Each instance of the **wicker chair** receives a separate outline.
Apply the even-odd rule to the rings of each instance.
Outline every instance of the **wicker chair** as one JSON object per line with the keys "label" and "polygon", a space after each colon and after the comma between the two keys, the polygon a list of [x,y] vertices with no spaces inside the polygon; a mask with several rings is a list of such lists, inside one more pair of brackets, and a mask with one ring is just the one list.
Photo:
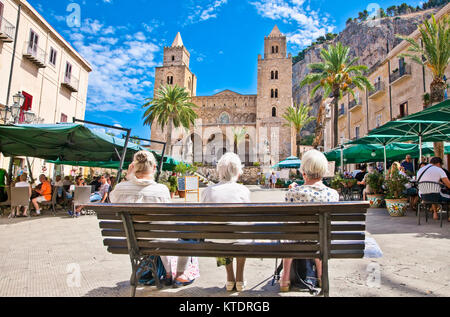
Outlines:
{"label": "wicker chair", "polygon": [[52,187],[52,198],[50,201],[46,201],[39,203],[42,206],[47,206],[52,208],[53,216],[56,216],[56,207],[55,207],[57,203],[57,188],[53,186]]}
{"label": "wicker chair", "polygon": [[[444,186],[442,184],[434,182],[419,182],[418,187],[419,191],[421,200],[418,206],[417,217],[418,215],[418,225],[422,224],[421,223],[421,219],[420,214],[423,208],[425,215],[426,222],[428,222],[428,213],[432,205],[436,205],[440,206],[442,211],[440,214],[440,225],[442,229],[443,223],[443,217],[444,205],[447,209],[447,217],[449,213],[448,211],[449,203],[447,202],[442,202],[440,198],[441,196],[441,190]],[[426,199],[422,198],[422,195],[429,195],[433,193],[436,197],[432,199],[428,198]]]}

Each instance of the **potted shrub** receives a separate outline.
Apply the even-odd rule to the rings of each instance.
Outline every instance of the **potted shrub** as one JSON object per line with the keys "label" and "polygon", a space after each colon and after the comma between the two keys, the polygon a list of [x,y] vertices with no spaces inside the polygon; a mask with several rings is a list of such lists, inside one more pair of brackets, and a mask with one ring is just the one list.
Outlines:
{"label": "potted shrub", "polygon": [[394,171],[390,177],[385,181],[386,193],[386,205],[389,212],[390,216],[395,217],[401,217],[405,215],[407,210],[408,201],[406,193],[405,186],[409,181],[407,177],[403,176],[399,171]]}
{"label": "potted shrub", "polygon": [[171,197],[173,199],[175,194],[177,191],[177,177],[175,176],[170,176],[168,180],[168,187],[170,191]]}
{"label": "potted shrub", "polygon": [[330,183],[331,187],[332,188],[339,192],[343,191],[342,190],[342,184],[344,180],[341,174],[337,173],[333,179],[332,179]]}
{"label": "potted shrub", "polygon": [[278,179],[276,183],[276,188],[284,188],[284,182],[280,179]]}
{"label": "potted shrub", "polygon": [[374,172],[367,175],[367,185],[370,190],[371,191],[366,194],[366,197],[370,204],[371,208],[379,208],[382,204],[384,199],[383,190],[384,176],[383,174],[378,172]]}

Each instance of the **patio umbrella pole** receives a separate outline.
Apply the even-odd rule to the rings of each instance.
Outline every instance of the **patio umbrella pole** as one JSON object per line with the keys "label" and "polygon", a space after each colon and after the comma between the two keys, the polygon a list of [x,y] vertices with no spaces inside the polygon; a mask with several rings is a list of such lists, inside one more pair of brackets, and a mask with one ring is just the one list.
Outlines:
{"label": "patio umbrella pole", "polygon": [[341,172],[344,173],[344,148],[345,147],[341,146]]}
{"label": "patio umbrella pole", "polygon": [[119,184],[122,178],[123,164],[124,166],[125,159],[130,138],[131,134],[131,129],[128,129],[123,152],[120,162],[119,170],[118,171],[117,180],[116,184]]}
{"label": "patio umbrella pole", "polygon": [[419,158],[420,156],[420,162],[422,159],[422,142],[423,144],[422,139],[422,135],[419,135],[419,148],[420,154]]}
{"label": "patio umbrella pole", "polygon": [[30,165],[29,157],[26,157],[27,165],[29,173],[30,179],[33,180],[34,180],[32,172],[31,163]]}
{"label": "patio umbrella pole", "polygon": [[384,171],[386,176],[387,168],[387,156],[386,149],[386,145],[384,145]]}

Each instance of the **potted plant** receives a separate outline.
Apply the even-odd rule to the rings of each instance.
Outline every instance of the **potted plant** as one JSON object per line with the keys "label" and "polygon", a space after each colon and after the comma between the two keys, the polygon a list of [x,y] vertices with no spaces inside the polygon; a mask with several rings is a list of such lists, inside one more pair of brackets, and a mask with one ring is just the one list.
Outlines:
{"label": "potted plant", "polygon": [[432,104],[431,101],[431,97],[429,93],[425,93],[422,98],[423,99],[423,103],[424,109],[425,109]]}
{"label": "potted plant", "polygon": [[395,217],[403,217],[406,213],[408,201],[406,193],[405,186],[409,181],[407,177],[403,176],[399,171],[394,171],[390,177],[385,181],[386,193],[387,191],[386,200],[386,205],[389,212],[390,216]]}
{"label": "potted plant", "polygon": [[276,183],[276,188],[284,188],[284,182],[280,179],[278,179]]}
{"label": "potted plant", "polygon": [[341,174],[337,173],[333,179],[332,179],[330,183],[331,187],[332,188],[338,191],[338,192],[342,191],[342,184],[344,180]]}
{"label": "potted plant", "polygon": [[384,176],[383,174],[378,172],[374,172],[367,175],[367,185],[369,190],[370,190],[366,195],[366,197],[370,204],[371,208],[380,208],[383,202],[384,198],[383,192]]}
{"label": "potted plant", "polygon": [[[183,163],[180,163],[176,166],[174,171],[176,172],[177,176],[181,177],[185,177],[190,169],[190,167],[186,164],[182,162]],[[180,198],[185,198],[186,193],[183,189],[183,191],[180,191],[178,188],[178,183],[177,185],[177,191]]]}
{"label": "potted plant", "polygon": [[177,177],[175,176],[170,176],[168,180],[168,187],[170,191],[171,197],[173,199],[175,194],[177,191]]}

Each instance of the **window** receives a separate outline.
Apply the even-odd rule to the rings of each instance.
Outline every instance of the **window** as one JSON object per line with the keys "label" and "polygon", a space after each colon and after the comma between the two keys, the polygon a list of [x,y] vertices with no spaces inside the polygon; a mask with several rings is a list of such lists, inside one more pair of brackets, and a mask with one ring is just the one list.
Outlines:
{"label": "window", "polygon": [[274,93],[274,89],[271,89],[271,98],[274,98],[275,94]]}
{"label": "window", "polygon": [[277,80],[278,78],[278,71],[271,71],[271,80]]}
{"label": "window", "polygon": [[278,71],[275,71],[275,79],[278,80]]}
{"label": "window", "polygon": [[173,85],[173,76],[168,76],[167,79],[167,84],[169,85]]}
{"label": "window", "polygon": [[175,61],[175,56],[172,56],[172,61]]}
{"label": "window", "polygon": [[376,116],[376,126],[377,128],[381,126],[382,122],[382,114],[380,114]]}
{"label": "window", "polygon": [[30,36],[28,48],[28,53],[33,55],[36,56],[38,47],[39,37],[33,30],[30,30]]}
{"label": "window", "polygon": [[275,89],[275,98],[278,98],[278,89]]}
{"label": "window", "polygon": [[272,110],[272,117],[277,117],[277,111],[276,107],[273,107]]}
{"label": "window", "polygon": [[401,103],[399,110],[400,114],[399,115],[400,118],[406,117],[408,114],[408,104],[407,102],[402,104]]}
{"label": "window", "polygon": [[72,71],[72,66],[68,61],[66,64],[65,77],[65,79],[69,81],[70,82]]}
{"label": "window", "polygon": [[278,46],[274,47],[277,49],[275,50],[277,54],[278,52],[279,54],[279,47]]}
{"label": "window", "polygon": [[67,123],[68,118],[67,115],[66,115],[63,113],[61,113],[61,117],[60,122],[63,123]]}
{"label": "window", "polygon": [[358,125],[355,129],[355,135],[356,139],[359,139],[360,137],[360,128]]}
{"label": "window", "polygon": [[56,66],[57,51],[52,47],[50,49],[50,56],[49,60],[50,64],[53,64],[51,65]]}
{"label": "window", "polygon": [[275,52],[275,48],[276,47],[272,46],[272,54],[276,53]]}

